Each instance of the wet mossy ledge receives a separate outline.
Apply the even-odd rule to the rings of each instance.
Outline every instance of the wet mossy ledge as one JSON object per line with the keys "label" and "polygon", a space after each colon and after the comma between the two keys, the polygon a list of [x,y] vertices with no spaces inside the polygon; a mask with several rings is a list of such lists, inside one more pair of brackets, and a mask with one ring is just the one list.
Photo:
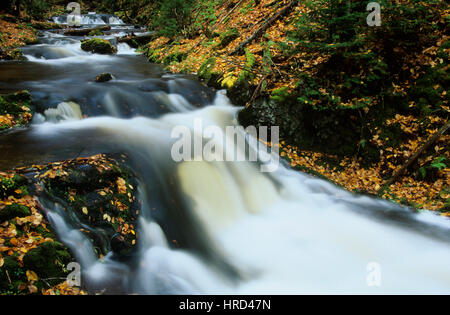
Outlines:
{"label": "wet mossy ledge", "polygon": [[24,90],[12,94],[0,95],[0,132],[11,128],[18,127],[22,127],[27,126],[30,122],[33,116],[33,110],[34,108],[31,95],[28,91]]}
{"label": "wet mossy ledge", "polygon": [[93,38],[91,39],[83,40],[81,43],[81,48],[82,50],[94,53],[101,54],[113,54],[117,53],[117,48],[113,45],[107,40],[99,38]]}
{"label": "wet mossy ledge", "polygon": [[70,287],[65,280],[69,272],[67,265],[77,260],[70,249],[62,243],[47,217],[48,212],[57,211],[73,229],[80,231],[92,244],[99,259],[111,251],[116,255],[123,257],[130,255],[135,250],[138,236],[136,222],[139,211],[140,204],[136,197],[137,182],[133,173],[125,164],[125,157],[114,158],[103,155],[51,163],[47,165],[18,168],[14,171],[0,172],[0,294],[51,294],[87,294],[83,287]]}

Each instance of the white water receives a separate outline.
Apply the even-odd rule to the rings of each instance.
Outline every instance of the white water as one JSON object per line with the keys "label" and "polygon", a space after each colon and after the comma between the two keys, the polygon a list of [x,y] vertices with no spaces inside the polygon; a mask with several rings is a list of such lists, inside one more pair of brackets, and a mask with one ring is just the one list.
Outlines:
{"label": "white water", "polygon": [[56,108],[50,108],[44,111],[44,115],[46,116],[47,121],[56,122],[63,120],[79,120],[83,119],[82,114],[80,107],[77,103],[68,101],[70,102],[63,102],[58,104]]}
{"label": "white water", "polygon": [[[92,14],[82,15],[75,21],[79,21],[81,25],[102,25],[106,24],[115,25],[121,25],[125,23],[122,20],[115,16],[109,15],[105,15],[106,17],[106,22],[102,17],[102,16],[94,13]],[[52,17],[52,22],[59,24],[67,24],[67,16],[54,16],[56,17]]]}
{"label": "white water", "polygon": [[[389,209],[395,207],[387,202],[364,197],[358,197],[335,187],[328,183],[282,167],[270,176],[259,172],[259,168],[247,162],[184,162],[174,165],[186,200],[194,201],[190,210],[197,217],[213,242],[224,258],[239,270],[242,279],[235,284],[218,271],[214,265],[187,251],[169,248],[167,239],[158,224],[151,219],[142,217],[140,221],[140,262],[135,282],[128,284],[132,292],[155,294],[160,293],[259,294],[346,293],[394,293],[443,293],[450,293],[450,244],[421,235],[420,231],[412,231],[353,212],[345,201],[351,201],[361,208],[375,207]],[[153,163],[166,163],[170,158],[170,148],[174,140],[170,136],[171,129],[176,125],[192,126],[195,118],[202,118],[205,125],[227,126],[235,123],[236,108],[224,104],[227,98],[219,93],[214,106],[184,113],[169,114],[159,119],[140,118],[122,119],[104,117],[37,126],[37,134],[57,134],[65,129],[74,132],[88,128],[106,132],[117,142],[125,143],[136,152],[153,157]],[[91,258],[83,258],[87,277],[99,282],[130,272],[125,265],[109,260],[93,263]],[[381,287],[367,286],[367,265],[376,261],[381,267]],[[419,219],[450,232],[449,221],[424,213]],[[61,238],[71,247],[70,230],[60,219],[54,222]],[[92,248],[73,246],[79,257],[92,257]],[[171,97],[174,107],[185,106],[178,97]]]}
{"label": "white water", "polygon": [[[153,185],[165,187],[168,178],[141,172],[140,198],[144,201],[139,221],[138,262],[136,269],[115,260],[111,253],[103,261],[98,260],[89,240],[70,224],[59,206],[47,205],[48,216],[62,241],[72,249],[83,268],[83,281],[100,290],[104,286],[124,286],[126,293],[215,293],[219,294],[372,293],[450,293],[450,242],[426,236],[424,229],[438,230],[449,236],[450,221],[428,213],[410,216],[424,226],[411,226],[407,221],[394,224],[387,216],[380,220],[378,213],[408,212],[384,201],[353,195],[326,182],[285,168],[281,164],[274,174],[261,173],[259,166],[249,162],[172,162],[170,151],[175,140],[170,137],[173,127],[183,125],[193,130],[195,120],[201,118],[204,126],[217,126],[223,128],[236,125],[236,114],[239,109],[231,106],[225,94],[218,91],[214,104],[198,110],[176,91],[192,88],[187,79],[175,79],[174,75],[165,75],[167,90],[152,90],[145,96],[157,100],[147,106],[164,105],[173,112],[157,119],[145,118],[121,119],[124,103],[142,106],[143,99],[122,87],[111,87],[98,101],[110,117],[96,117],[84,119],[80,108],[77,104],[66,101],[36,116],[31,132],[38,135],[37,139],[65,137],[66,130],[75,137],[67,137],[67,147],[76,138],[77,132],[85,130],[106,137],[120,148],[125,147],[141,168],[153,166],[164,175],[167,170],[172,170],[181,190],[180,196],[171,190],[166,190],[185,201],[187,208],[173,209],[175,213],[184,211],[197,220],[212,248],[217,251],[217,260],[209,260],[191,251],[173,248],[163,229],[153,217],[149,205],[154,197],[145,189]],[[47,65],[56,71],[65,72],[64,66],[92,67],[100,74],[104,62],[115,60],[122,62],[129,56],[107,56],[87,53],[81,50],[79,42],[67,41],[63,36],[51,35],[58,40],[51,45],[43,45],[41,49],[52,52],[50,60],[27,55],[31,64]],[[371,262],[379,263],[381,282],[379,287],[367,286],[368,266]],[[225,261],[239,271],[240,277],[236,280],[220,270],[219,263]],[[118,54],[133,55],[136,51],[121,43],[118,48]],[[115,82],[139,85],[139,80],[119,77]],[[188,229],[183,223],[171,222],[178,229]],[[87,82],[88,87],[99,83]],[[223,151],[231,150],[224,144]]]}

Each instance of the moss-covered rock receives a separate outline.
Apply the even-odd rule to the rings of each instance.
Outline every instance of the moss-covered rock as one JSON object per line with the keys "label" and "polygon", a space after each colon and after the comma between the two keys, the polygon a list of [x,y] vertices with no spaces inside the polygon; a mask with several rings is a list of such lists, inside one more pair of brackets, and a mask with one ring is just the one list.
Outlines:
{"label": "moss-covered rock", "polygon": [[215,64],[216,60],[214,57],[210,57],[212,58],[207,59],[200,67],[198,71],[198,77],[203,80],[206,84],[210,84],[212,85],[217,84],[218,81],[221,76],[220,74],[214,71]]}
{"label": "moss-covered rock", "polygon": [[93,53],[104,54],[114,54],[117,52],[117,48],[111,44],[108,40],[98,38],[95,38],[91,39],[85,40],[81,42],[81,47],[84,51],[88,51]]}
{"label": "moss-covered rock", "polygon": [[[49,198],[56,202],[60,203],[67,212],[69,217],[73,219],[73,224],[82,228],[91,227],[86,236],[91,239],[99,254],[105,254],[111,250],[115,251],[119,250],[118,254],[125,254],[136,245],[136,221],[139,206],[135,197],[137,184],[131,172],[127,167],[109,159],[100,158],[94,161],[90,160],[65,163],[63,172],[55,172],[56,176],[43,176],[42,181]],[[53,169],[44,169],[43,174],[53,174]],[[113,246],[118,240],[123,240],[123,246]]]}
{"label": "moss-covered rock", "polygon": [[102,36],[103,34],[103,32],[99,29],[95,29],[91,31],[90,31],[88,35],[89,36]]}
{"label": "moss-covered rock", "polygon": [[24,193],[27,193],[27,179],[23,176],[17,174],[13,175],[15,176],[9,177],[0,176],[0,198],[6,198],[10,196],[18,197],[22,196]]}
{"label": "moss-covered rock", "polygon": [[[51,278],[62,278],[66,276],[67,272],[64,267],[71,262],[72,258],[70,254],[64,246],[57,242],[45,242],[26,253],[23,259],[24,267],[27,270],[32,270],[42,278],[46,279]],[[56,283],[62,282],[62,279],[57,279]],[[51,282],[51,279],[47,280]]]}
{"label": "moss-covered rock", "polygon": [[22,280],[26,278],[25,274],[25,270],[20,266],[18,259],[14,256],[7,256],[3,258],[3,266],[0,267],[0,294],[14,294],[18,293],[18,287]]}
{"label": "moss-covered rock", "polygon": [[27,207],[22,205],[16,204],[11,204],[13,205],[8,205],[4,208],[0,210],[0,222],[9,221],[7,220],[13,219],[17,217],[21,218],[26,217],[32,214],[31,210]]}

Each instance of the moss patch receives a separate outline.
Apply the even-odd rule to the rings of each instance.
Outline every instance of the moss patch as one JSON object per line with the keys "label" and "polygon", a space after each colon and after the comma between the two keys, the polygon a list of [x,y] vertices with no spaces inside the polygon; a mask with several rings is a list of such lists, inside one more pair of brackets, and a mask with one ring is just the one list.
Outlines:
{"label": "moss patch", "polygon": [[81,47],[84,51],[88,51],[93,53],[102,54],[114,54],[117,52],[117,48],[110,43],[110,42],[104,39],[96,38],[91,39],[85,40],[81,42]]}

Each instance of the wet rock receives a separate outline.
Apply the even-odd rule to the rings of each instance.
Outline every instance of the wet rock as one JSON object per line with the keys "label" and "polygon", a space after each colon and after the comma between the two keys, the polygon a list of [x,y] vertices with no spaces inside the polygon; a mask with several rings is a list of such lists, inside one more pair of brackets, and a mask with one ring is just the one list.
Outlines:
{"label": "wet rock", "polygon": [[112,237],[110,242],[112,251],[117,254],[122,255],[127,253],[130,248],[130,247],[126,240],[124,236],[119,233],[115,233]]}
{"label": "wet rock", "polygon": [[[42,172],[47,175],[42,178],[45,189],[51,201],[59,203],[74,220],[73,224],[84,230],[88,229],[86,236],[91,239],[98,253],[103,255],[112,250],[123,255],[128,249],[132,249],[136,243],[136,227],[139,204],[135,197],[137,184],[131,172],[124,165],[120,165],[113,159],[100,158],[66,162],[62,165],[55,166],[56,169],[43,169]],[[120,245],[122,238],[126,245]],[[116,232],[123,237],[117,238]]]}
{"label": "wet rock", "polygon": [[89,36],[102,36],[103,34],[103,32],[99,29],[95,29],[91,31],[90,31],[88,35]]}
{"label": "wet rock", "polygon": [[93,53],[104,54],[114,54],[117,52],[117,48],[112,45],[108,40],[98,38],[95,38],[91,39],[82,41],[81,47],[84,51],[88,51]]}
{"label": "wet rock", "polygon": [[113,78],[112,74],[108,73],[101,73],[103,74],[99,74],[96,78],[96,82],[102,83],[103,82],[107,82],[113,79],[114,77]]}

